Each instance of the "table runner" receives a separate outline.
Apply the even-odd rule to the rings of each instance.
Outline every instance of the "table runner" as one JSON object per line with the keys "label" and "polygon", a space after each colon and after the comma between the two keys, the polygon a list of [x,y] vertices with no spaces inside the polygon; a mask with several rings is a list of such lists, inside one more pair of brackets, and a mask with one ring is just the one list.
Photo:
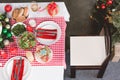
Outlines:
{"label": "table runner", "polygon": [[[30,64],[33,66],[65,66],[63,67],[67,66],[65,64],[65,35],[66,25],[65,21],[63,17],[53,17],[55,18],[49,17],[43,17],[39,18],[31,18],[34,19],[37,21],[37,25],[44,21],[55,21],[60,27],[62,31],[60,39],[54,44],[48,46],[52,49],[53,53],[53,57],[51,61],[47,63],[43,64],[40,63],[36,61],[34,61]],[[18,48],[17,43],[16,45],[17,39],[18,38],[13,38],[16,40],[13,42],[8,46],[3,49],[4,51],[8,53],[8,58],[6,59],[4,59],[0,57],[0,63],[2,63],[2,67],[5,65],[6,61],[12,57],[17,56],[25,56],[25,52],[27,51],[20,49],[18,49],[18,53],[14,55],[10,54],[9,52],[9,48],[13,46]],[[33,48],[29,51],[32,51],[34,54],[35,50],[36,47]],[[27,21],[24,21],[25,24],[28,24],[29,19],[25,20]],[[37,45],[41,44],[37,42]],[[12,22],[13,24],[13,21]]]}

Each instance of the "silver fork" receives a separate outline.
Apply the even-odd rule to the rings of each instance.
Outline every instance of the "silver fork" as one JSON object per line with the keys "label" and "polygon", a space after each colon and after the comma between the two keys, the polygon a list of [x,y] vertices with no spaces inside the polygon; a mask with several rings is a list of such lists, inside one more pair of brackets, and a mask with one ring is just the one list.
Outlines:
{"label": "silver fork", "polygon": [[[15,80],[18,80],[18,75],[17,77],[16,69],[14,75]],[[16,62],[16,66],[17,68],[19,64],[19,60],[17,60]]]}

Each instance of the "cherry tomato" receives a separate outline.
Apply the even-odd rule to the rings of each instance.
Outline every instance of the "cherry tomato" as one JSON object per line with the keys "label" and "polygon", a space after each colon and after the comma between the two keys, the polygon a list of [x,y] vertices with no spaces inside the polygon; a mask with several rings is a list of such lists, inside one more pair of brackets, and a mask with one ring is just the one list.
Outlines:
{"label": "cherry tomato", "polygon": [[26,31],[33,32],[33,28],[31,26],[27,26],[26,30],[27,29],[28,30]]}

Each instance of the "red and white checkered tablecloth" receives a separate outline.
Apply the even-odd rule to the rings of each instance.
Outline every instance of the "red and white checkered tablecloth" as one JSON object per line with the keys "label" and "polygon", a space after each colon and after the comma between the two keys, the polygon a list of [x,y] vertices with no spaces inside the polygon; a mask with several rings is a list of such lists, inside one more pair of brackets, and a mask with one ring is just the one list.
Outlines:
{"label": "red and white checkered tablecloth", "polygon": [[[33,66],[65,66],[66,68],[65,59],[65,37],[66,23],[63,17],[53,17],[55,18],[48,17],[50,18],[46,17],[43,17],[39,18],[31,18],[34,19],[35,19],[37,23],[38,26],[41,22],[48,21],[54,21],[59,24],[60,28],[61,26],[62,33],[60,38],[56,43],[49,46],[52,50],[53,52],[53,57],[51,61],[47,63],[43,64],[40,63],[35,60],[30,64]],[[7,54],[8,52],[8,58],[6,59],[2,59],[4,58],[0,57],[0,64],[1,62],[3,66],[1,67],[3,67],[8,60],[12,57],[17,56],[25,56],[25,53],[26,51],[19,48],[18,48],[17,44],[17,40],[16,37],[14,42],[13,42],[8,46],[3,49]],[[12,46],[17,47],[18,51],[19,52],[14,55],[9,53],[9,48],[12,47],[14,47]],[[41,44],[38,42],[37,43],[37,44],[35,47],[28,51],[32,51],[34,55],[35,50],[36,50],[36,46],[39,45]],[[28,21],[31,19],[26,19],[28,20],[24,21],[25,24],[28,24]]]}

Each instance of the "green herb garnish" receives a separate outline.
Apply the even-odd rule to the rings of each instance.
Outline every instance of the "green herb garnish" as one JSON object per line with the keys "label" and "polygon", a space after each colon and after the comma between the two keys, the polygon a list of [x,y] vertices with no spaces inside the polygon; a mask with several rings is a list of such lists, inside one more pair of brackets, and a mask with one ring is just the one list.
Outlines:
{"label": "green herb garnish", "polygon": [[15,26],[14,27],[12,30],[13,34],[16,36],[17,36],[26,31],[26,29],[24,25],[22,24],[18,24]]}

